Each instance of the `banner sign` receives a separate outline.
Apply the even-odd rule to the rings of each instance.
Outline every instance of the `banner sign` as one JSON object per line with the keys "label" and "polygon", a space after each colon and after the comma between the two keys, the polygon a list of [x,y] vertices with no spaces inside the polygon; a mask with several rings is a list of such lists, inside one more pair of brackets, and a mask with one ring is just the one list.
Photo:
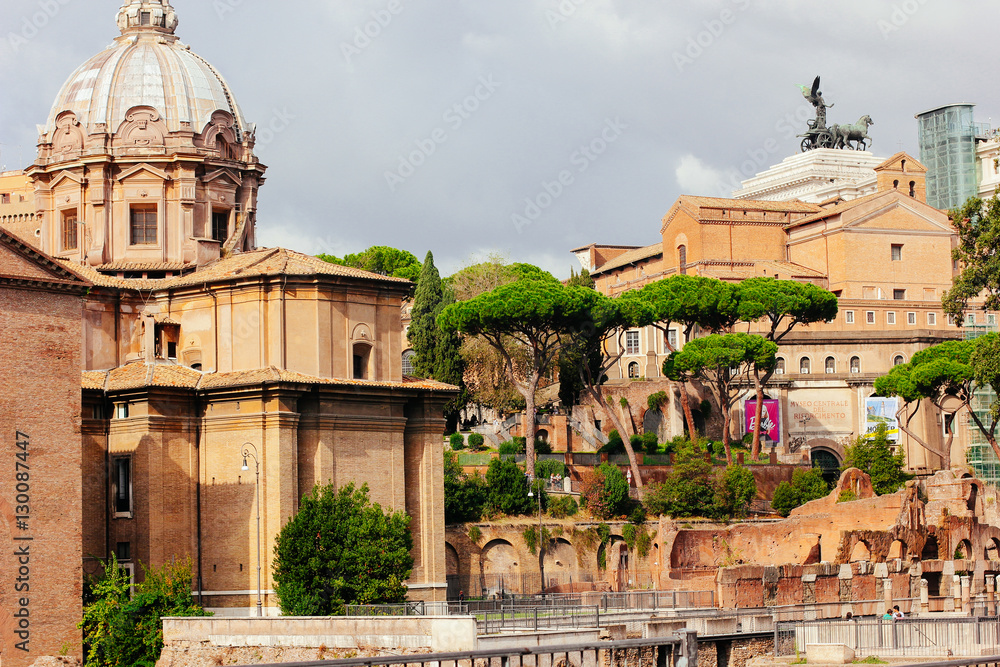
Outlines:
{"label": "banner sign", "polygon": [[[770,442],[780,444],[781,440],[780,402],[776,400],[766,399],[763,402],[761,432],[762,438],[767,437]],[[746,433],[753,433],[755,426],[756,406],[757,400],[746,400],[744,408]]]}
{"label": "banner sign", "polygon": [[866,437],[871,438],[881,424],[886,424],[889,442],[898,442],[900,433],[898,421],[896,416],[899,408],[899,398],[889,398],[871,397],[866,400],[866,418],[865,429]]}

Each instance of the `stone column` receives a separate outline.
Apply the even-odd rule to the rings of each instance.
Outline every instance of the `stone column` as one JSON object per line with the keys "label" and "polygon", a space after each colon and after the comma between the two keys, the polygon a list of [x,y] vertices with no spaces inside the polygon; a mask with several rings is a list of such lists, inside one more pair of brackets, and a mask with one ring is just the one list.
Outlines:
{"label": "stone column", "polygon": [[958,574],[952,576],[952,590],[950,603],[951,609],[949,610],[946,605],[946,611],[959,611],[962,609],[961,604],[962,600],[961,589],[961,578]]}
{"label": "stone column", "polygon": [[929,585],[927,579],[920,579],[920,611],[921,615],[929,614]]}
{"label": "stone column", "polygon": [[986,614],[993,615],[996,613],[995,606],[995,579],[992,577],[987,575],[985,578],[986,594]]}
{"label": "stone column", "polygon": [[966,613],[971,612],[971,578],[967,575],[960,577],[961,593],[961,610]]}

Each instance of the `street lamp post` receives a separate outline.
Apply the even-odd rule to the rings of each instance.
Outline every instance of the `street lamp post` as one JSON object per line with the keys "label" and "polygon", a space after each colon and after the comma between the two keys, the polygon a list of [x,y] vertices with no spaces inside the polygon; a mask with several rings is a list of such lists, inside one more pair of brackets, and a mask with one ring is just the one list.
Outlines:
{"label": "street lamp post", "polygon": [[256,482],[256,533],[257,579],[257,616],[262,617],[261,563],[260,538],[260,528],[261,524],[260,509],[260,464],[256,448],[252,443],[248,442],[243,445],[242,454],[243,459],[242,470],[245,471],[249,470],[248,462],[248,458],[252,458],[255,462]]}
{"label": "street lamp post", "polygon": [[[545,592],[544,563],[543,530],[542,523],[542,515],[541,496],[542,498],[541,481],[537,485],[539,492],[537,495],[538,507],[538,553],[541,582],[541,592],[543,596]],[[534,495],[529,486],[529,498]]]}

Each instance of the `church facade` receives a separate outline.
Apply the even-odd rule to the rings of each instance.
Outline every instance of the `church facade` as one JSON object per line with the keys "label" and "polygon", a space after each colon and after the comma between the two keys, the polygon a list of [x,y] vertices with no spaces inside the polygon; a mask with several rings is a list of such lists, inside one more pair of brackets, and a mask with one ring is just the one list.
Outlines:
{"label": "church facade", "polygon": [[441,600],[446,594],[443,500],[443,406],[456,395],[451,386],[404,377],[401,309],[413,286],[406,281],[330,264],[293,251],[255,247],[256,201],[266,171],[254,154],[254,126],[246,121],[230,87],[214,67],[177,40],[178,16],[167,0],[127,0],[116,17],[122,36],[68,77],[41,131],[37,160],[23,174],[34,198],[30,212],[5,225],[19,239],[50,255],[91,285],[82,307],[82,537],[83,570],[94,573],[112,553],[140,578],[140,566],[191,559],[196,598],[218,613],[248,613],[262,596],[265,613],[278,613],[271,578],[274,538],[315,484],[368,484],[372,501],[410,515],[416,565],[408,583],[410,599]]}

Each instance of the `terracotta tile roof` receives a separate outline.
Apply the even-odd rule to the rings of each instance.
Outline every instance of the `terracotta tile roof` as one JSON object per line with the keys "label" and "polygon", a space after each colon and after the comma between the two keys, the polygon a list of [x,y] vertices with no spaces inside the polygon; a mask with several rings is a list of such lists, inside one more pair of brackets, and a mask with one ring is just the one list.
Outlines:
{"label": "terracotta tile roof", "polygon": [[591,244],[570,250],[571,253],[575,253],[594,248],[621,249],[627,250],[638,249],[640,246],[628,245],[619,245],[609,244],[591,243]]}
{"label": "terracotta tile roof", "polygon": [[90,284],[83,273],[61,261],[46,254],[30,243],[5,228],[0,227],[0,244],[29,264],[38,267],[37,275],[4,275],[4,267],[0,267],[0,276],[7,282],[13,281],[20,283],[51,286],[64,289],[82,290],[88,288]]}
{"label": "terracotta tile roof", "polygon": [[82,388],[91,390],[122,391],[152,387],[165,387],[204,390],[282,383],[333,386],[351,386],[361,388],[419,389],[428,391],[455,392],[458,388],[439,382],[407,377],[401,382],[375,381],[323,378],[272,367],[223,373],[204,373],[171,362],[150,364],[138,361],[107,371],[85,371],[82,376]]}
{"label": "terracotta tile roof", "polygon": [[592,275],[597,275],[641,261],[662,255],[662,242],[647,246],[638,248],[622,254],[612,260],[601,266],[596,268]]}
{"label": "terracotta tile roof", "polygon": [[255,250],[219,260],[201,269],[181,276],[149,280],[120,278],[103,274],[95,268],[60,260],[62,264],[81,274],[97,286],[145,291],[173,288],[248,277],[288,275],[302,276],[326,275],[390,283],[402,287],[412,284],[407,280],[389,276],[385,276],[358,269],[331,264],[312,256],[281,248]]}
{"label": "terracotta tile roof", "polygon": [[813,215],[802,218],[785,225],[786,230],[799,226],[822,220],[835,215],[838,215],[855,207],[866,204],[881,197],[891,197],[894,193],[903,195],[897,191],[889,190],[870,194],[856,199],[841,202],[830,205]]}
{"label": "terracotta tile roof", "polygon": [[784,279],[826,280],[827,276],[821,272],[792,262],[773,260],[755,260],[757,261],[735,262],[718,261],[700,262],[689,267],[697,266],[701,267],[700,274],[722,280],[741,281],[746,279],[765,276],[772,276],[777,273]]}
{"label": "terracotta tile roof", "polygon": [[180,271],[192,268],[191,266],[182,262],[132,262],[120,261],[106,264],[96,267],[97,271],[106,272],[116,271],[127,272],[160,271]]}
{"label": "terracotta tile roof", "polygon": [[799,200],[785,202],[777,201],[742,200],[684,195],[679,198],[680,202],[701,208],[779,212],[810,213],[820,210],[819,205],[797,201]]}

